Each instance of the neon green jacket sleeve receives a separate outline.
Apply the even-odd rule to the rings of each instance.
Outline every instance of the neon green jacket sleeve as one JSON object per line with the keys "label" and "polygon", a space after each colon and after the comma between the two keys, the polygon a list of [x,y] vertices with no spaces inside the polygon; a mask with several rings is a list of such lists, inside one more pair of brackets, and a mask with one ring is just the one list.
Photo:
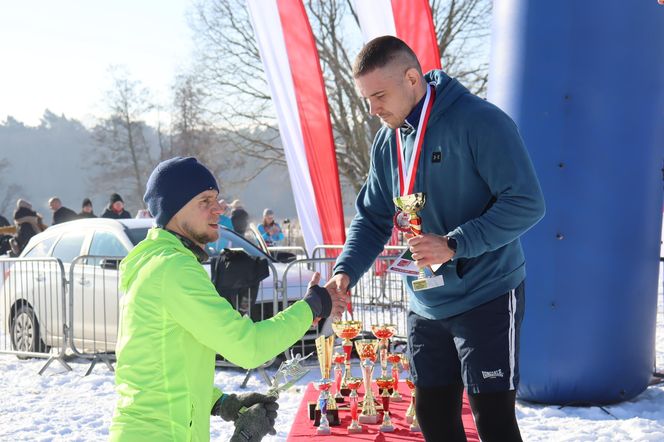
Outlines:
{"label": "neon green jacket sleeve", "polygon": [[298,301],[288,309],[267,320],[254,323],[250,318],[243,316],[230,305],[227,300],[219,296],[204,269],[194,260],[183,260],[179,259],[170,261],[162,275],[164,291],[162,297],[164,307],[177,323],[192,334],[196,340],[212,349],[234,364],[246,368],[254,368],[285,350],[303,336],[313,322],[313,315],[307,303],[303,301]]}

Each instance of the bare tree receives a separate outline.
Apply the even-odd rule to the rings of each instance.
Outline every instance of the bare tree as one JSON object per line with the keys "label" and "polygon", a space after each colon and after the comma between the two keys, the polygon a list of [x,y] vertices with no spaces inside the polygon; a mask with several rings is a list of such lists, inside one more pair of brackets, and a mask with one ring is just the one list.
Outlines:
{"label": "bare tree", "polygon": [[130,80],[126,72],[115,68],[112,72],[114,84],[107,94],[110,116],[100,120],[93,130],[95,140],[99,147],[93,162],[99,169],[93,184],[97,190],[126,192],[125,198],[133,204],[143,207],[142,197],[145,190],[145,181],[155,163],[153,159],[150,146],[146,139],[147,126],[144,120],[145,114],[153,108],[149,91],[138,82]]}
{"label": "bare tree", "polygon": [[21,186],[17,184],[5,184],[5,171],[12,166],[11,165],[8,159],[4,158],[0,160],[0,188],[2,191],[0,194],[0,215],[6,213],[9,215],[7,211],[16,201],[23,190]]}
{"label": "bare tree", "polygon": [[490,0],[431,0],[431,6],[441,59],[442,68],[450,75],[458,79],[474,93],[481,96],[485,96],[488,79],[488,52],[490,33],[491,10],[492,4]]}
{"label": "bare tree", "polygon": [[[197,5],[193,24],[200,56],[201,72],[213,100],[217,105],[215,112],[224,128],[227,137],[235,142],[239,151],[245,155],[262,159],[264,168],[274,163],[285,164],[283,152],[278,141],[278,130],[256,42],[244,2],[240,0],[201,0]],[[351,71],[353,56],[359,51],[361,44],[356,17],[349,0],[307,0],[306,6],[314,34],[325,81],[340,172],[344,182],[357,193],[369,170],[371,140],[380,126],[380,120],[369,115],[367,105],[356,92]],[[490,0],[432,0],[432,9],[444,67],[449,73],[467,83],[474,92],[482,92],[485,87],[488,63],[479,58],[473,59],[489,32]]]}

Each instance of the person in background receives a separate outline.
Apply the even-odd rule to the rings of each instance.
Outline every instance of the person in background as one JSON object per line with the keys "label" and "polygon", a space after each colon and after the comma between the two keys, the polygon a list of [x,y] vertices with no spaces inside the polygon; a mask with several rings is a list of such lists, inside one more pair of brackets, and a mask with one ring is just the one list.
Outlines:
{"label": "person in background", "polygon": [[266,434],[277,434],[273,428],[277,412],[276,398],[258,393],[227,394],[214,387],[215,355],[219,354],[231,362],[245,368],[254,368],[281,353],[299,339],[322,317],[340,317],[345,308],[346,296],[331,296],[329,291],[319,286],[320,273],[314,274],[304,297],[271,318],[257,322],[235,310],[227,300],[219,295],[202,263],[209,258],[202,247],[218,238],[218,220],[221,210],[218,200],[218,185],[212,173],[194,158],[176,157],[158,164],[148,179],[144,200],[155,219],[155,227],[149,230],[146,237],[122,261],[120,267],[120,288],[125,295],[120,299],[120,319],[116,349],[117,361],[115,376],[118,399],[110,428],[110,441],[209,441],[210,415],[235,422],[235,430],[230,442],[260,441]]}
{"label": "person in background", "polygon": [[93,211],[93,208],[91,200],[89,198],[85,198],[82,203],[82,207],[81,211],[78,215],[78,218],[96,218],[96,216]]}
{"label": "person in background", "polygon": [[266,208],[263,213],[263,218],[262,223],[258,225],[258,230],[265,242],[267,246],[276,246],[284,239],[284,235],[279,224],[275,222],[273,209]]}
{"label": "person in background", "polygon": [[519,335],[525,307],[525,259],[519,238],[545,215],[545,202],[535,171],[517,127],[510,117],[494,105],[474,95],[460,83],[440,70],[433,70],[424,75],[416,55],[404,42],[393,36],[382,36],[367,42],[353,63],[353,77],[360,96],[366,100],[370,113],[383,122],[374,139],[368,176],[356,199],[357,214],[351,223],[347,239],[327,287],[343,292],[354,286],[383,250],[395,224],[401,229],[410,229],[412,225],[393,203],[394,197],[425,193],[426,201],[419,212],[422,234],[408,238],[408,247],[418,268],[436,267],[436,276],[444,276],[444,284],[431,284],[416,292],[411,284],[415,278],[408,276],[404,281],[410,296],[408,319],[408,343],[416,397],[416,413],[424,438],[429,441],[466,441],[461,415],[463,394],[466,388],[480,438],[484,441],[512,442],[522,440],[515,414],[515,399],[519,381]]}
{"label": "person in background", "polygon": [[[234,230],[231,218],[227,214],[229,210],[230,206],[223,198],[218,201],[222,211],[219,217],[218,221],[218,225],[230,230]],[[224,248],[229,247],[229,241],[225,238],[220,235],[218,241],[209,243],[206,245],[211,249],[213,253],[218,253]]]}
{"label": "person in background", "polygon": [[58,224],[77,219],[78,217],[76,213],[72,210],[62,205],[60,198],[56,197],[49,198],[48,204],[53,213],[53,221],[52,225]]}
{"label": "person in background", "polygon": [[233,227],[233,230],[241,236],[244,237],[248,227],[249,223],[249,214],[243,207],[239,199],[235,199],[231,204],[231,216],[230,216]]}
{"label": "person in background", "polygon": [[121,196],[116,193],[112,193],[110,197],[110,201],[103,214],[102,213],[102,218],[122,219],[126,219],[131,218],[131,214],[124,209],[124,202]]}
{"label": "person in background", "polygon": [[27,201],[22,199],[18,199],[13,216],[16,227],[16,233],[10,242],[13,254],[18,257],[31,238],[46,229],[41,215],[33,210],[31,204]]}

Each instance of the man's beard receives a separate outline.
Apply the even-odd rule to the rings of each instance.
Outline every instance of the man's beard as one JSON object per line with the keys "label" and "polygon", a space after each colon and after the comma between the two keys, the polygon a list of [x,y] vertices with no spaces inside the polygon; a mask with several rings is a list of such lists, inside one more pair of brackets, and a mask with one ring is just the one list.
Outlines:
{"label": "man's beard", "polygon": [[185,236],[197,243],[204,245],[211,242],[215,242],[218,238],[218,233],[197,232],[186,223],[183,223],[182,228],[185,234]]}

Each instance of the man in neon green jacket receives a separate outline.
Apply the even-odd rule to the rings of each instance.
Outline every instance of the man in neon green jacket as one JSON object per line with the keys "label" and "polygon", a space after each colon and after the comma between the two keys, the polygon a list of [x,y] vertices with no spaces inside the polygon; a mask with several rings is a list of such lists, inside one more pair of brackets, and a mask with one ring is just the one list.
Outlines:
{"label": "man in neon green jacket", "polygon": [[[216,352],[240,367],[253,368],[282,352],[304,335],[316,318],[342,314],[345,304],[342,296],[331,297],[325,289],[317,286],[319,275],[314,276],[305,298],[270,319],[255,323],[239,314],[225,299],[219,296],[201,262],[207,258],[203,248],[206,243],[218,240],[217,223],[221,208],[217,200],[218,186],[212,174],[194,158],[176,157],[159,164],[149,178],[144,199],[155,219],[157,227],[150,230],[146,239],[137,245],[122,262],[120,269],[121,289],[125,294],[121,299],[120,324],[117,346],[116,389],[119,396],[110,430],[110,441],[208,441],[211,412],[237,422],[232,441],[258,441],[268,432],[272,432],[277,407],[273,399],[260,394],[228,395],[213,387]],[[239,408],[249,408],[240,418]]]}

